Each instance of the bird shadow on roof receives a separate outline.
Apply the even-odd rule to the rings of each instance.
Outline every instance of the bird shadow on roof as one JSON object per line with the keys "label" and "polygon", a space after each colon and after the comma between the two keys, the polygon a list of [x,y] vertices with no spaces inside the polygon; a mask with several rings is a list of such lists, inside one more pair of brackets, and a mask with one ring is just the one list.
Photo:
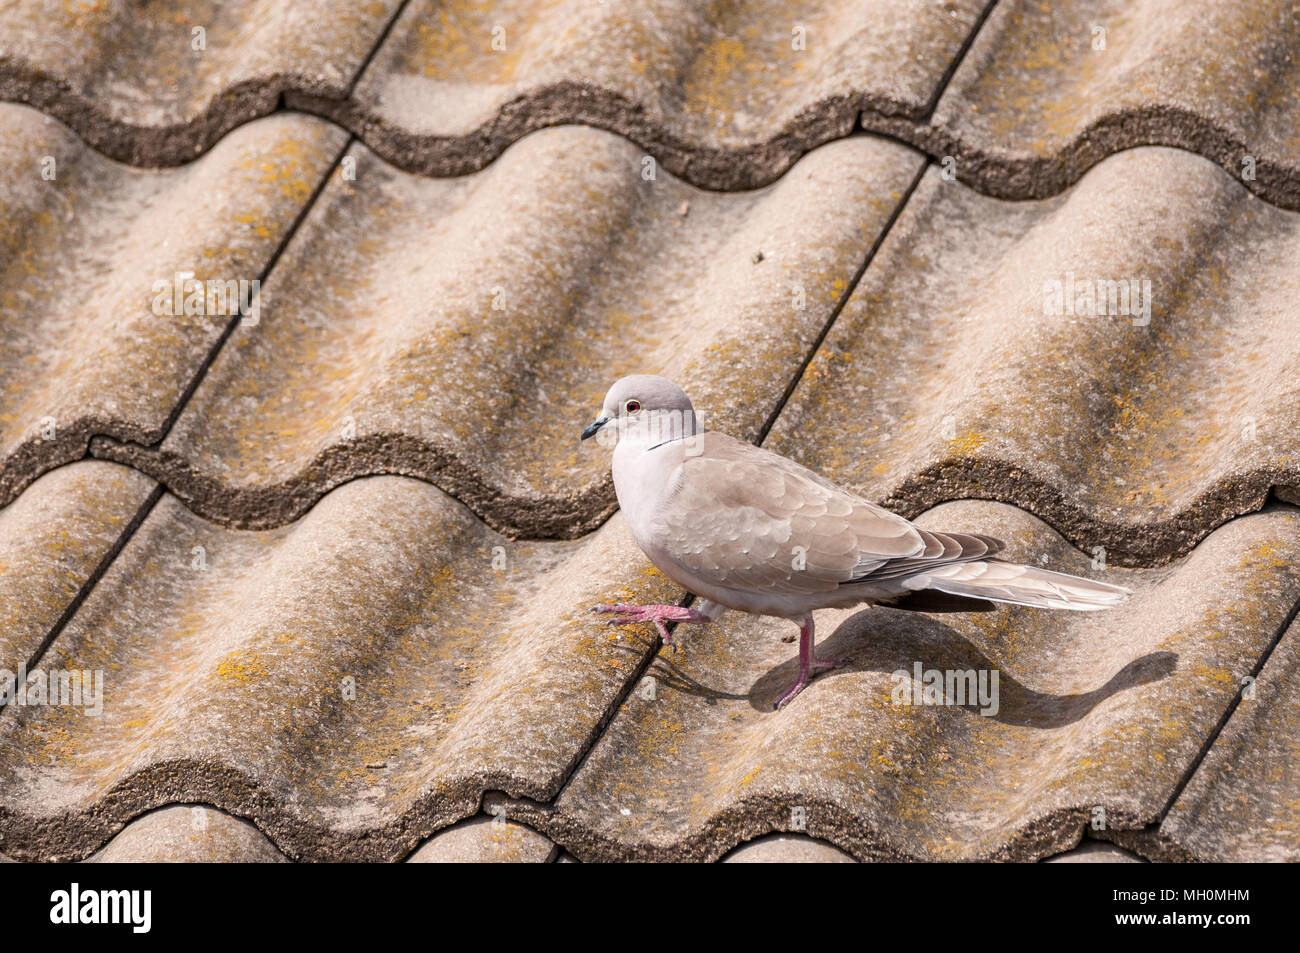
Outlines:
{"label": "bird shadow on roof", "polygon": [[[1176,671],[1178,655],[1168,651],[1152,652],[1129,661],[1102,684],[1088,691],[1059,694],[1034,689],[1007,670],[1005,659],[991,658],[953,626],[929,615],[873,607],[847,618],[829,637],[818,641],[817,657],[840,660],[841,666],[818,675],[806,693],[793,704],[815,704],[815,687],[855,672],[912,673],[918,661],[924,670],[998,672],[998,703],[996,713],[986,716],[995,722],[1031,728],[1057,729],[1080,721],[1105,700],[1128,690],[1165,679]],[[775,701],[794,681],[798,672],[797,646],[789,659],[758,676],[747,693],[728,692],[700,683],[674,664],[670,656],[662,655],[655,661],[656,675],[664,687],[715,700],[748,700],[754,709],[771,713]],[[1056,650],[1040,622],[1025,634],[1040,637],[1045,652]],[[973,698],[961,707],[980,717],[982,704]],[[888,694],[878,699],[885,708],[891,703]]]}

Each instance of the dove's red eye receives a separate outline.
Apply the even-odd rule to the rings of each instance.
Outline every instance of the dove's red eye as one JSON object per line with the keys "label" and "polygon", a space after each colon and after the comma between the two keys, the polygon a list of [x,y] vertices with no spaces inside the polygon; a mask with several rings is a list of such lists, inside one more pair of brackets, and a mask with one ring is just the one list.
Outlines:
{"label": "dove's red eye", "polygon": [[624,406],[625,412],[628,414],[633,414],[637,412],[641,409],[641,405],[639,401],[633,399],[626,402]]}

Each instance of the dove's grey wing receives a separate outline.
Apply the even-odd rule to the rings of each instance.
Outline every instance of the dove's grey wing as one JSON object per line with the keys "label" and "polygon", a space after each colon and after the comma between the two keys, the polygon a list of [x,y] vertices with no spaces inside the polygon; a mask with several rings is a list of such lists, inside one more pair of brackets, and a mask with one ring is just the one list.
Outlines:
{"label": "dove's grey wing", "polygon": [[695,574],[726,588],[755,592],[798,595],[831,592],[845,585],[903,579],[940,566],[986,558],[1003,549],[999,540],[979,535],[935,533],[922,530],[907,520],[844,489],[784,457],[713,431],[701,435],[700,453],[684,458],[678,479],[654,517],[654,537],[668,555]]}
{"label": "dove's grey wing", "polygon": [[700,577],[726,588],[755,592],[789,594],[828,592],[893,560],[921,555],[928,549],[925,535],[908,521],[841,488],[785,458],[716,432],[701,434],[700,454],[685,456],[678,477],[653,517],[653,537],[665,553]]}

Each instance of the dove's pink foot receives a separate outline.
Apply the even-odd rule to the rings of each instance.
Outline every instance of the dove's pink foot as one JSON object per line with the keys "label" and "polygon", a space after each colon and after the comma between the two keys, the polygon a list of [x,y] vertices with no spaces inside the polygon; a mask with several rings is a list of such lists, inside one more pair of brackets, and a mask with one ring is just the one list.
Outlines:
{"label": "dove's pink foot", "polygon": [[814,627],[812,615],[807,615],[800,627],[800,671],[795,683],[781,696],[776,705],[777,709],[783,708],[803,690],[817,672],[827,669],[833,669],[842,663],[836,660],[824,660],[816,658],[814,648]]}
{"label": "dove's pink foot", "polygon": [[642,606],[626,604],[592,606],[591,612],[618,614],[619,618],[610,621],[615,624],[645,621],[653,621],[665,645],[673,645],[673,640],[665,622],[690,623],[706,623],[710,621],[708,617],[692,609],[669,605],[650,605]]}

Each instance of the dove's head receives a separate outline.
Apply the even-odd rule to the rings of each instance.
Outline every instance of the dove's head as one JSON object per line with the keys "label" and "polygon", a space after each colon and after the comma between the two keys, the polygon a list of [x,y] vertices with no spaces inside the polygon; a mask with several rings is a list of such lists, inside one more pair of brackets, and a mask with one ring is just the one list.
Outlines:
{"label": "dove's head", "polygon": [[[617,440],[633,441],[648,447],[664,442],[694,435],[700,430],[691,402],[682,389],[668,379],[652,375],[632,375],[619,379],[607,392],[598,418],[581,433],[583,440],[597,435],[614,435]],[[602,443],[610,438],[602,436]]]}

